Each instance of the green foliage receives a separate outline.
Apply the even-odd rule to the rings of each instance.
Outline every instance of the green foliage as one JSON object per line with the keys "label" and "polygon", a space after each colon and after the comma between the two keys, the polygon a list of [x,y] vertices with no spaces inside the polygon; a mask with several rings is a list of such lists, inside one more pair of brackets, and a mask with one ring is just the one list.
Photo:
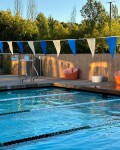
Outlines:
{"label": "green foliage", "polygon": [[107,14],[101,3],[96,1],[97,0],[87,0],[87,2],[82,8],[80,11],[82,16],[86,19],[84,20],[87,20],[88,26],[90,30],[89,32],[92,37],[92,35],[93,31],[96,25],[97,22],[99,25],[100,26],[104,24],[104,21],[108,20],[107,19]]}
{"label": "green foliage", "polygon": [[63,25],[56,21],[55,20],[54,29],[52,32],[52,36],[51,39],[57,39],[55,40],[60,39],[64,38],[62,37],[67,38],[69,33],[68,34],[68,29],[63,27]]}
{"label": "green foliage", "polygon": [[20,41],[28,40],[32,40],[37,39],[38,35],[38,29],[36,25],[36,22],[31,22],[33,21],[23,19],[17,14],[16,16],[12,16],[11,12],[9,11],[1,11],[0,14],[0,32],[1,30],[0,39],[2,41],[7,41],[5,40],[10,41],[8,40],[13,41],[17,41],[22,40]]}
{"label": "green foliage", "polygon": [[114,19],[118,19],[119,15],[118,13],[118,9],[116,5],[112,5],[112,16]]}
{"label": "green foliage", "polygon": [[37,24],[39,31],[39,39],[45,40],[48,39],[49,35],[49,28],[48,21],[44,15],[45,14],[41,13],[37,16]]}
{"label": "green foliage", "polygon": [[[109,15],[104,8],[101,3],[96,0],[87,0],[87,2],[82,8],[80,12],[84,19],[80,24],[76,23],[75,24],[76,11],[74,7],[72,14],[71,15],[71,21],[66,23],[64,22],[60,22],[56,20],[51,16],[50,15],[47,19],[43,13],[39,13],[35,21],[27,20],[29,19],[24,19],[18,14],[14,15],[13,17],[10,11],[0,11],[0,32],[1,30],[0,39],[1,41],[31,41],[48,40],[47,43],[47,53],[56,53],[56,51],[53,43],[52,40],[57,40],[66,39],[65,41],[61,41],[61,53],[72,53],[69,46],[67,42],[67,39],[78,39],[77,42],[77,53],[90,53],[90,50],[86,40],[78,40],[81,38],[95,38],[97,39],[96,46],[96,52],[99,53],[107,53],[108,51],[108,47],[105,39],[99,38],[97,37],[103,37],[110,36],[109,23]],[[111,34],[112,36],[119,35],[120,35],[120,17],[118,14],[118,9],[116,5],[112,5],[112,25]],[[36,53],[43,53],[39,42],[34,42]],[[27,42],[24,42],[24,47],[25,53],[32,53],[32,52]],[[16,42],[13,43],[14,52],[20,52],[20,51],[16,43]],[[8,52],[9,48],[7,43],[5,42],[4,45],[4,52]],[[118,40],[117,52],[119,52],[120,50],[120,40]]]}

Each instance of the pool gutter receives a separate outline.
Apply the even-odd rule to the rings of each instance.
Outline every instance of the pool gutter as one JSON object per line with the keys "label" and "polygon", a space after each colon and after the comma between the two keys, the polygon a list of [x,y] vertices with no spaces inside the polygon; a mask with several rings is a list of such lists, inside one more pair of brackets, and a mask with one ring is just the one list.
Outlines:
{"label": "pool gutter", "polygon": [[58,87],[70,89],[80,90],[81,91],[92,92],[96,93],[105,94],[113,95],[120,96],[120,90],[116,90],[116,89],[111,87],[111,86],[106,87],[97,85],[87,86],[79,85],[75,85],[63,83],[53,83],[54,88],[55,87]]}
{"label": "pool gutter", "polygon": [[99,93],[106,94],[115,95],[120,96],[120,86],[117,90],[116,87],[117,86],[113,83],[107,82],[97,83],[93,83],[90,81],[86,81],[76,80],[72,81],[68,80],[54,79],[50,80],[52,79],[44,79],[46,80],[39,82],[41,81],[30,83],[16,83],[12,82],[12,83],[7,85],[7,82],[5,85],[1,84],[0,87],[0,91],[13,90],[18,90],[27,89],[36,88],[53,87],[59,87],[63,88],[72,89],[83,91]]}

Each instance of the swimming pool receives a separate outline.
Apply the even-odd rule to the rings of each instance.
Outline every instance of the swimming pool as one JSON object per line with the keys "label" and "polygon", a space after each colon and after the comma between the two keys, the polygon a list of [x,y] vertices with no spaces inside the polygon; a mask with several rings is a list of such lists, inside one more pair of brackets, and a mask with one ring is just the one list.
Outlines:
{"label": "swimming pool", "polygon": [[114,96],[108,96],[100,94],[97,94],[72,90],[68,90],[60,88],[40,88],[42,89],[16,90],[14,91],[0,92],[0,145],[1,145],[0,149],[19,150],[40,150],[38,149],[47,150],[74,150],[93,149],[120,149],[119,133],[120,125],[120,97]]}

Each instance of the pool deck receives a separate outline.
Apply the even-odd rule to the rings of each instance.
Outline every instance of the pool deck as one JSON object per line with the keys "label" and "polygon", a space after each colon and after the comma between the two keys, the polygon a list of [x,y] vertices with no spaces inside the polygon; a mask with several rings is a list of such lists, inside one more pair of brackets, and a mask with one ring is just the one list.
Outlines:
{"label": "pool deck", "polygon": [[90,81],[86,80],[72,80],[60,79],[48,77],[40,77],[33,82],[30,82],[30,78],[29,78],[21,83],[19,77],[14,75],[1,75],[0,78],[0,91],[8,90],[19,89],[33,88],[44,87],[54,86],[55,87],[61,87],[70,89],[74,89],[86,91],[101,93],[107,94],[111,94],[120,96],[120,86],[115,84],[115,82],[108,82],[94,83]]}

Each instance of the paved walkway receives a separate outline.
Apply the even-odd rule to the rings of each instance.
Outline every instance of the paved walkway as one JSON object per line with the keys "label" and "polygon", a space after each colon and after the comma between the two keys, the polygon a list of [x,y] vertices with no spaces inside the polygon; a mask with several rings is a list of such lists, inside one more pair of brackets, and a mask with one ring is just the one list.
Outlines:
{"label": "paved walkway", "polygon": [[120,95],[120,86],[116,85],[115,82],[109,82],[95,83],[90,82],[92,81],[84,80],[69,80],[61,79],[46,77],[39,77],[39,79],[35,79],[35,81],[34,82],[30,82],[30,78],[21,82],[20,81],[19,77],[14,75],[1,75],[0,78],[0,90],[16,89],[25,88],[30,88],[51,86],[62,87],[75,89],[89,91],[104,93],[111,94]]}

